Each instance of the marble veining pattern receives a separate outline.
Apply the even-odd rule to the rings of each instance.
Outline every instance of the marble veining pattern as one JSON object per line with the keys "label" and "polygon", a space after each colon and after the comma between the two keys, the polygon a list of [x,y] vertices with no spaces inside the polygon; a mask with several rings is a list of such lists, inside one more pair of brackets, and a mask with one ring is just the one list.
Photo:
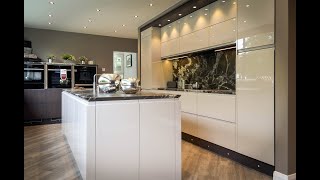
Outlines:
{"label": "marble veining pattern", "polygon": [[207,89],[230,90],[235,90],[235,77],[236,73],[235,69],[236,49],[228,49],[220,51],[210,50],[203,52],[190,54],[188,57],[184,57],[173,61],[173,80],[178,81],[181,79],[185,80],[185,84],[193,84],[197,82],[201,84],[201,89]]}

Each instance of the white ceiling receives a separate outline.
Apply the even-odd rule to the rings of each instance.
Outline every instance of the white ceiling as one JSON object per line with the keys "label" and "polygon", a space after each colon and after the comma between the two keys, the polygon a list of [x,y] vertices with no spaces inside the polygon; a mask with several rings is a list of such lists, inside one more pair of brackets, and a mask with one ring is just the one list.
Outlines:
{"label": "white ceiling", "polygon": [[[181,0],[52,0],[54,4],[49,4],[50,0],[24,0],[24,27],[55,30],[99,35],[138,39],[138,27],[144,24],[148,21],[169,8],[179,2]],[[148,6],[151,2],[154,6]],[[133,18],[136,14],[139,18]],[[48,17],[50,13],[53,17]],[[88,22],[90,18],[93,22]],[[99,12],[96,10],[98,9],[102,10]],[[85,25],[88,28],[84,28]]]}

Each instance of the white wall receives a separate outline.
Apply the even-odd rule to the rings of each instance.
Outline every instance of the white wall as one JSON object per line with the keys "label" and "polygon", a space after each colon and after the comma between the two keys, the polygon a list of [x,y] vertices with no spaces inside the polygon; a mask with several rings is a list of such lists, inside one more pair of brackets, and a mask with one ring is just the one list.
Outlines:
{"label": "white wall", "polygon": [[[130,77],[137,78],[137,53],[131,52],[124,52],[114,51],[113,54],[113,73],[115,73],[120,74],[122,78],[128,78]],[[115,67],[116,63],[116,61],[119,57],[120,58],[122,62],[121,61],[121,65],[122,67],[120,71],[116,71]],[[132,65],[131,67],[127,66],[126,61],[127,54],[132,56]]]}

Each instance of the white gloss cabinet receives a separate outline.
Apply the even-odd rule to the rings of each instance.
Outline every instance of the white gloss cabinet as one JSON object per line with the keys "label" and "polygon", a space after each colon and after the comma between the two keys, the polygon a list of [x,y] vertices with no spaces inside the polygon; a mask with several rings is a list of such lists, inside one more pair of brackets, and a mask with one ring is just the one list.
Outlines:
{"label": "white gloss cabinet", "polygon": [[[96,180],[114,179],[125,180],[130,179],[135,180],[139,180],[139,104],[138,100],[124,101],[106,101],[96,102],[96,158]],[[120,112],[123,111],[123,113],[111,113],[114,112]]]}
{"label": "white gloss cabinet", "polygon": [[274,44],[274,15],[275,11],[274,4],[274,0],[238,0],[238,13],[237,17],[238,23],[238,44],[237,42],[238,49],[243,49],[272,44]]}
{"label": "white gloss cabinet", "polygon": [[178,38],[180,35],[180,23],[179,25],[178,21],[175,21],[161,28],[161,43],[164,42],[165,42],[172,39]]}
{"label": "white gloss cabinet", "polygon": [[181,103],[181,111],[184,112],[195,114],[197,114],[197,94],[199,93],[191,92],[179,92],[180,96],[181,95],[180,99]]}
{"label": "white gloss cabinet", "polygon": [[228,20],[214,25],[210,27],[209,34],[209,45],[212,46],[216,46],[222,44],[236,42],[236,33],[237,25],[236,18],[234,18],[229,20]]}
{"label": "white gloss cabinet", "polygon": [[[180,125],[175,121],[179,120],[180,122],[180,117],[175,117],[175,112],[180,114],[180,109],[173,103],[173,99],[169,100],[163,99],[158,100],[140,100],[140,160],[139,164],[140,164],[139,172],[140,180],[151,180],[149,179],[158,180],[175,180],[181,173],[181,164],[176,167],[176,157],[181,155],[180,149],[176,147],[176,143],[181,142],[181,139],[177,140],[177,130],[180,134],[181,130]],[[158,153],[161,151],[161,154]]]}
{"label": "white gloss cabinet", "polygon": [[219,0],[209,5],[210,13],[210,25],[213,25],[236,17],[237,15],[237,7],[236,2],[238,0]]}
{"label": "white gloss cabinet", "polygon": [[181,112],[181,120],[182,132],[198,137],[198,127],[197,116],[196,114],[192,114],[183,112]]}
{"label": "white gloss cabinet", "polygon": [[237,109],[238,152],[269,164],[274,165],[274,48],[264,49],[240,53],[239,52],[236,67],[237,76],[236,81]]}
{"label": "white gloss cabinet", "polygon": [[162,57],[178,54],[180,50],[179,46],[180,48],[179,38],[175,38],[177,39],[172,39],[168,41],[164,42],[161,43],[161,57]]}
{"label": "white gloss cabinet", "polygon": [[62,92],[62,129],[76,162],[82,177],[82,179],[86,180],[95,179],[95,143],[95,135],[94,131],[95,127],[95,121],[91,120],[95,118],[95,108],[94,104],[86,101],[80,98],[65,92]]}
{"label": "white gloss cabinet", "polygon": [[206,117],[200,116],[198,116],[198,137],[200,138],[216,144],[235,151],[236,149],[236,125],[233,123],[228,122]]}
{"label": "white gloss cabinet", "polygon": [[197,112],[198,115],[204,116],[217,119],[231,122],[235,123],[236,114],[235,116],[236,108],[236,96],[234,95],[217,94],[205,93],[198,93],[198,97],[196,102]]}
{"label": "white gloss cabinet", "polygon": [[141,38],[141,84],[142,88],[151,88],[152,86],[152,66],[151,53],[152,55],[151,48],[151,43],[152,43],[151,39],[151,35]]}
{"label": "white gloss cabinet", "polygon": [[91,180],[112,179],[126,180],[129,179],[163,179],[174,180],[181,179],[181,110],[179,98],[159,99],[127,100],[89,102],[85,100],[67,92],[63,92],[62,95],[62,128],[83,179]]}
{"label": "white gloss cabinet", "polygon": [[209,33],[209,27],[202,29],[180,37],[180,53],[196,50],[208,47],[209,43],[209,37],[208,39]]}
{"label": "white gloss cabinet", "polygon": [[140,75],[141,81],[141,87],[147,89],[149,89],[153,87],[158,84],[160,84],[163,82],[157,82],[157,79],[153,79],[154,75],[153,76],[154,71],[152,63],[161,61],[161,44],[160,40],[161,36],[160,28],[155,27],[151,27],[141,32],[141,77]]}
{"label": "white gloss cabinet", "polygon": [[187,15],[179,20],[177,20],[177,22],[179,21],[180,25],[180,36],[183,36],[188,34],[205,28],[208,27],[209,23],[209,9],[208,11],[209,6],[206,6],[202,8],[188,15]]}

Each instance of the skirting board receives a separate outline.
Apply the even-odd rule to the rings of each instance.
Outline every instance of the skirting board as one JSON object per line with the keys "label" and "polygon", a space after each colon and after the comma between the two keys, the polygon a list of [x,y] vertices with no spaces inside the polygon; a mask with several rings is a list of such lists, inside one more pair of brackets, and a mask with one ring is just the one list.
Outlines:
{"label": "skirting board", "polygon": [[273,180],[296,180],[296,173],[290,175],[286,175],[276,171],[274,171],[273,176]]}
{"label": "skirting board", "polygon": [[226,148],[199,138],[186,133],[182,132],[182,139],[191,143],[198,146],[208,150],[225,157],[237,162],[243,165],[265,174],[272,177],[273,173],[274,173],[275,167],[273,166],[260,161],[244,155]]}

